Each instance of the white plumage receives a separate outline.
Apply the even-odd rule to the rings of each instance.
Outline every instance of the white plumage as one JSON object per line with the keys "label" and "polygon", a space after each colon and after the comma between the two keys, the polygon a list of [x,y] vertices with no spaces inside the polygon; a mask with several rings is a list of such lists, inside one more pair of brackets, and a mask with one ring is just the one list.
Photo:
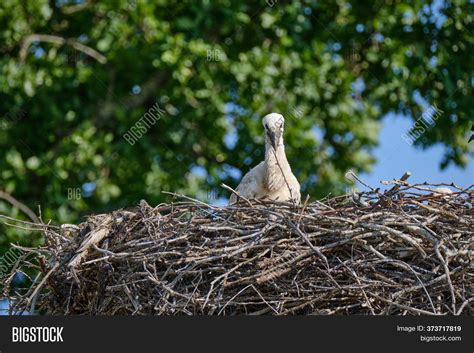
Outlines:
{"label": "white plumage", "polygon": [[[247,199],[266,199],[282,201],[293,201],[299,204],[301,199],[300,190],[300,186],[296,178],[293,174],[290,166],[287,160],[283,141],[284,119],[282,115],[275,113],[267,114],[263,119],[263,123],[265,130],[265,160],[260,163],[249,171],[242,179],[236,190],[238,194]],[[234,194],[230,197],[230,203],[235,203],[238,197]]]}

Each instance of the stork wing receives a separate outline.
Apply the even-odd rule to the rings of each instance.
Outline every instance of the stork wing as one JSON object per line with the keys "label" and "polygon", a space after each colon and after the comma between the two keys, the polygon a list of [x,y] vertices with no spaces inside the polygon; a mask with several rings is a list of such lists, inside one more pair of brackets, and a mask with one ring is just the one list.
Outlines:
{"label": "stork wing", "polygon": [[[258,165],[249,171],[242,179],[236,190],[238,194],[248,199],[256,198],[257,195],[260,194],[259,191],[262,187],[262,180],[263,176],[259,174],[261,174],[261,167],[263,162]],[[230,198],[230,204],[237,202],[237,196],[233,193]]]}

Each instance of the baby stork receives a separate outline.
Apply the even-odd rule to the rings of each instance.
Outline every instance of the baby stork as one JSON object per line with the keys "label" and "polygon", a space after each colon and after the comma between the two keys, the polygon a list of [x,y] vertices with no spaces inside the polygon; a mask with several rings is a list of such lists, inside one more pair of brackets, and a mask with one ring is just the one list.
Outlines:
{"label": "baby stork", "polygon": [[[263,119],[263,124],[265,131],[265,160],[260,163],[249,171],[242,179],[236,190],[239,195],[247,199],[265,199],[281,201],[289,201],[299,204],[301,199],[300,190],[300,186],[296,178],[292,172],[285,153],[285,147],[283,142],[284,118],[281,114],[272,113],[267,115]],[[237,196],[232,194],[230,200],[231,204],[237,202]]]}

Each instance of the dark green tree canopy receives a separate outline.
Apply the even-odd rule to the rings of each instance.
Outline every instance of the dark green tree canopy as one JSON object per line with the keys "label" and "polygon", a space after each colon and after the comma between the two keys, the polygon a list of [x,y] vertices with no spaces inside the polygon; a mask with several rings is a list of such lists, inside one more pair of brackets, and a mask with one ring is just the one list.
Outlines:
{"label": "dark green tree canopy", "polygon": [[[377,145],[380,119],[388,112],[399,112],[416,122],[425,109],[418,98],[444,111],[435,126],[414,141],[417,146],[426,147],[439,143],[447,148],[442,166],[452,163],[462,166],[467,163],[469,147],[466,137],[472,115],[473,20],[472,3],[457,0],[432,3],[421,1],[275,1],[156,1],[134,0],[98,1],[1,0],[0,9],[0,189],[13,195],[35,210],[41,204],[44,219],[77,222],[80,215],[130,206],[143,198],[154,204],[166,199],[161,190],[179,192],[203,198],[219,184],[237,185],[236,170],[245,171],[263,158],[261,116],[272,111],[285,114],[288,157],[305,193],[316,197],[343,190],[345,172],[349,169],[368,172],[375,161],[370,150]],[[132,146],[123,136],[156,104],[164,111]],[[0,213],[14,214],[9,204],[0,202]]]}

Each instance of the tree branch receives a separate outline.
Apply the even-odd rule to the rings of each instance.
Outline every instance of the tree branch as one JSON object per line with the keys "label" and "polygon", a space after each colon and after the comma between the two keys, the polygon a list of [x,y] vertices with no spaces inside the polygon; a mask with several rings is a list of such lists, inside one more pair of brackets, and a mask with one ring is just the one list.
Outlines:
{"label": "tree branch", "polygon": [[63,6],[61,7],[61,11],[65,14],[69,15],[83,10],[87,8],[91,5],[91,2],[87,1],[85,1],[85,2],[73,5],[67,6]]}
{"label": "tree branch", "polygon": [[71,39],[66,39],[62,37],[53,35],[41,34],[31,34],[26,37],[23,41],[20,51],[20,60],[24,62],[28,53],[28,49],[33,42],[46,42],[54,44],[61,46],[66,44],[83,53],[93,58],[102,64],[105,64],[107,61],[106,57],[94,49],[87,46],[75,40]]}
{"label": "tree branch", "polygon": [[11,195],[5,192],[0,190],[0,199],[2,199],[8,202],[13,206],[17,208],[29,216],[30,219],[35,223],[40,224],[42,223],[31,209],[24,204],[17,200]]}

